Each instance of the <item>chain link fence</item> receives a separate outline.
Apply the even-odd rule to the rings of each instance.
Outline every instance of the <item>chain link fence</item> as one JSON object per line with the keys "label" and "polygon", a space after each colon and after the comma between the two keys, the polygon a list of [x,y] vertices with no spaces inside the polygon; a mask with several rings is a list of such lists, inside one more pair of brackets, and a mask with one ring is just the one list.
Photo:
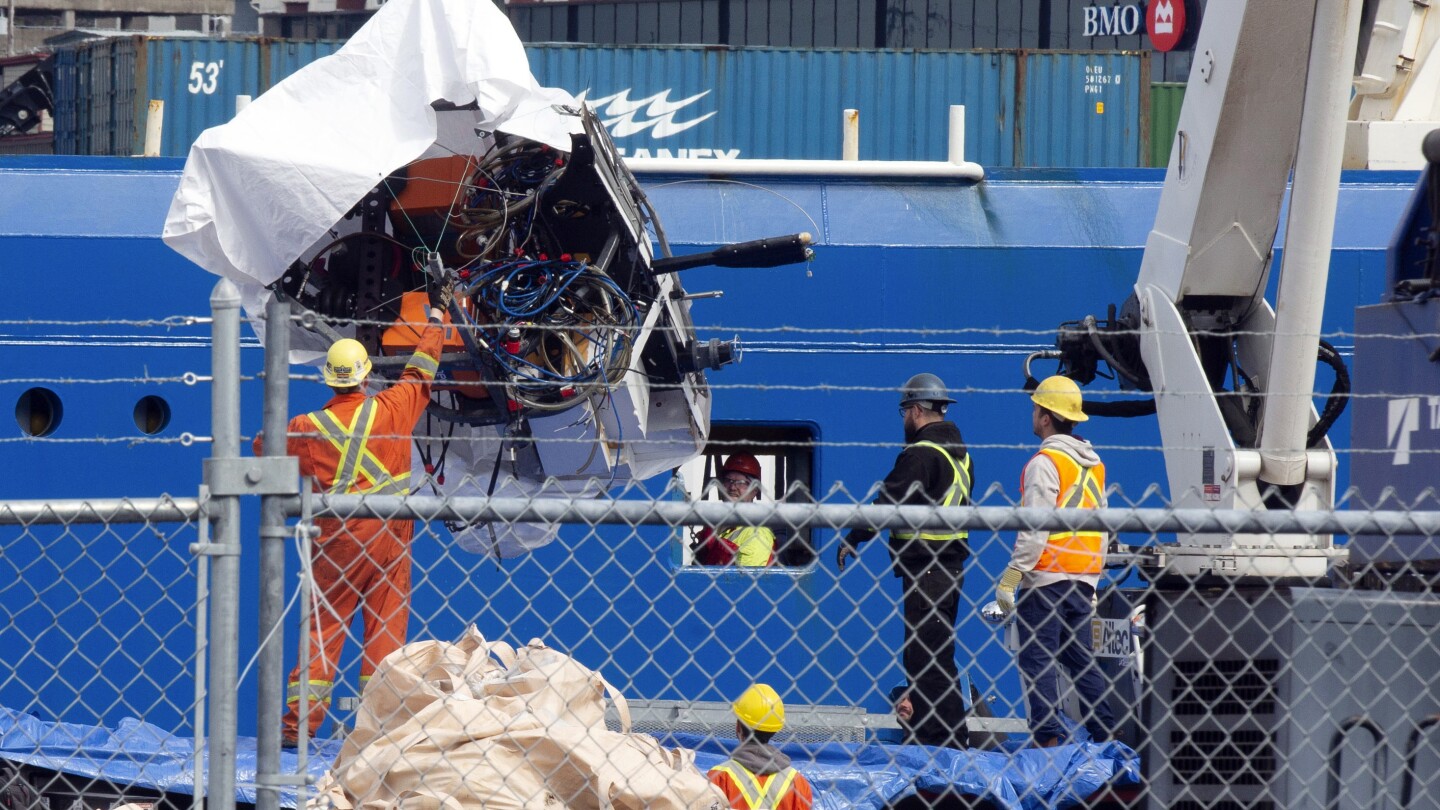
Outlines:
{"label": "chain link fence", "polygon": [[[417,476],[412,496],[331,495],[302,492],[294,462],[240,453],[237,300],[216,292],[214,446],[199,498],[0,503],[3,551],[3,757],[53,810],[137,802],[378,807],[715,806],[703,771],[729,758],[738,743],[732,703],[754,682],[770,684],[785,702],[785,726],[774,739],[826,807],[899,807],[918,801],[945,806],[1223,808],[1440,807],[1440,605],[1434,556],[1414,553],[1440,534],[1440,503],[1349,500],[1342,511],[1232,511],[1172,506],[1152,489],[1134,500],[1112,486],[1109,509],[1022,508],[1013,488],[989,486],[967,507],[869,505],[865,485],[821,491],[795,485],[814,458],[762,452],[764,495],[754,504],[720,500],[713,479],[746,437],[717,428],[705,457],[670,477],[580,497],[563,485],[514,497],[474,479],[470,495],[437,495]],[[1023,619],[985,620],[1019,531],[1099,531],[1113,539],[1093,607],[1073,623],[1094,670],[1058,666],[1061,745],[1042,749],[1021,651],[1032,642]],[[953,631],[953,663],[962,711],[946,719],[969,730],[967,750],[910,745],[916,724],[903,655],[903,591],[882,537],[864,545],[842,573],[835,564],[840,535],[856,528],[969,534]],[[367,665],[363,653],[394,615],[364,607],[372,582],[354,581],[355,610],[327,598],[314,525],[330,519],[414,521],[404,599],[404,652]],[[722,527],[765,527],[775,536],[774,566],[701,566],[697,536]],[[266,371],[266,447],[282,447],[290,403],[285,349],[271,342]],[[331,654],[303,632],[312,615],[331,616],[339,634],[333,677],[290,676],[292,666]],[[1173,543],[1175,535],[1257,537],[1248,548],[1204,551],[1214,568],[1198,578]],[[314,738],[281,747],[287,693],[321,720]],[[514,557],[502,539],[530,526],[552,539]],[[398,560],[361,543],[359,554],[395,586]],[[826,444],[776,428],[758,443],[769,448]],[[1085,687],[1097,679],[1114,716],[1103,721]],[[1256,558],[1281,576],[1244,576]],[[1346,557],[1356,538],[1365,538],[1366,557]],[[1063,663],[1078,649],[1054,648]]]}

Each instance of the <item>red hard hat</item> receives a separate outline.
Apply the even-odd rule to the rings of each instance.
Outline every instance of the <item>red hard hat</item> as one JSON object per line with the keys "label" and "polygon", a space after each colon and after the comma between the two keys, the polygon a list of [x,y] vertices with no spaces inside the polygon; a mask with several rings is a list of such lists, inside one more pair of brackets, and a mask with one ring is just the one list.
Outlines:
{"label": "red hard hat", "polygon": [[721,468],[721,472],[737,472],[756,479],[760,478],[762,474],[759,462],[754,455],[744,453],[730,455]]}

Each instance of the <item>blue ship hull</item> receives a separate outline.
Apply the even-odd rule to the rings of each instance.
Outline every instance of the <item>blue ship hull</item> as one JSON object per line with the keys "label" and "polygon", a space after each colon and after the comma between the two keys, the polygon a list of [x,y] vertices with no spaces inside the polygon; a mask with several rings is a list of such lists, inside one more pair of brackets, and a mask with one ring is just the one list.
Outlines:
{"label": "blue ship hull", "polygon": [[[686,271],[688,290],[724,289],[723,300],[696,302],[700,338],[741,336],[744,362],[711,374],[716,423],[809,425],[820,444],[813,455],[815,496],[834,502],[861,500],[892,462],[901,438],[893,388],[916,371],[932,371],[963,392],[951,413],[973,450],[978,498],[991,505],[1016,499],[1020,469],[1035,444],[1020,383],[1023,356],[1051,344],[1054,326],[1124,300],[1134,282],[1164,174],[1149,170],[1021,170],[995,173],[981,185],[902,180],[746,179],[763,187],[642,177],[677,253],[789,231],[815,232],[817,259],[807,268]],[[19,158],[0,160],[0,266],[6,274],[3,402],[35,386],[52,390],[64,406],[63,421],[48,441],[27,441],[15,425],[0,431],[10,471],[2,493],[5,499],[195,496],[208,447],[179,437],[209,435],[209,392],[180,378],[209,373],[208,326],[154,323],[178,316],[206,316],[213,278],[173,252],[157,236],[182,166],[176,159]],[[669,530],[563,527],[558,541],[524,558],[497,562],[459,552],[440,526],[416,533],[412,637],[454,638],[471,622],[488,636],[521,642],[537,636],[599,669],[628,696],[725,700],[756,679],[782,685],[786,700],[888,710],[883,694],[900,676],[898,590],[885,553],[872,544],[842,577],[833,568],[834,536],[817,531],[818,565],[765,575],[676,569]],[[0,650],[33,650],[0,664],[0,705],[67,721],[110,723],[135,715],[163,728],[187,728],[194,648],[193,526],[1,530],[0,601],[12,621],[0,630]],[[1349,356],[1355,306],[1379,300],[1385,280],[1384,249],[1414,184],[1414,173],[1355,173],[1344,178],[1323,331]],[[975,533],[959,633],[964,648],[981,651],[967,669],[1012,702],[1020,690],[1011,657],[969,607],[987,601],[1011,538]],[[1154,418],[1093,421],[1085,436],[1103,449],[1111,479],[1129,499],[1159,506],[1165,482]],[[260,428],[260,345],[246,334],[243,432],[252,436]],[[144,440],[132,419],[134,404],[148,394],[165,398],[173,418],[162,433]],[[245,512],[244,594],[257,594],[255,504]],[[241,628],[241,665],[256,651],[256,597],[245,598]],[[316,383],[292,384],[292,412],[319,406],[328,393]],[[241,732],[254,733],[254,669],[241,684]],[[1348,484],[1348,415],[1330,433],[1341,453],[1340,489]],[[342,693],[356,689],[354,644],[342,662]],[[664,490],[664,477],[646,485],[655,497]]]}

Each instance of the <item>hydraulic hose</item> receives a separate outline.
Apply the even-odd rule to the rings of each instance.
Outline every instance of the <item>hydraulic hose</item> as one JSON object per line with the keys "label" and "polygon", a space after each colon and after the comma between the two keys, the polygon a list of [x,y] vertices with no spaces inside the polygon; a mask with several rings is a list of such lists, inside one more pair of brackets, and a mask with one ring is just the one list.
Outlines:
{"label": "hydraulic hose", "polygon": [[1335,374],[1335,380],[1318,421],[1307,433],[1307,448],[1313,448],[1321,441],[1347,406],[1351,389],[1351,383],[1348,371],[1338,351],[1330,344],[1322,339],[1319,343],[1318,360],[1331,367]]}

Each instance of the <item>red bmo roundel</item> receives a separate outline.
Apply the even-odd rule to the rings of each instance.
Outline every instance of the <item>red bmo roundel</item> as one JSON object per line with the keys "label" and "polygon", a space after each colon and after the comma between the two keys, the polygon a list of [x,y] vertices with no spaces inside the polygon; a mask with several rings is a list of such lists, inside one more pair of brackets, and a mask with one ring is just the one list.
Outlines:
{"label": "red bmo roundel", "polygon": [[1146,13],[1147,30],[1154,49],[1160,52],[1167,52],[1173,49],[1183,36],[1186,22],[1184,0],[1149,0]]}

